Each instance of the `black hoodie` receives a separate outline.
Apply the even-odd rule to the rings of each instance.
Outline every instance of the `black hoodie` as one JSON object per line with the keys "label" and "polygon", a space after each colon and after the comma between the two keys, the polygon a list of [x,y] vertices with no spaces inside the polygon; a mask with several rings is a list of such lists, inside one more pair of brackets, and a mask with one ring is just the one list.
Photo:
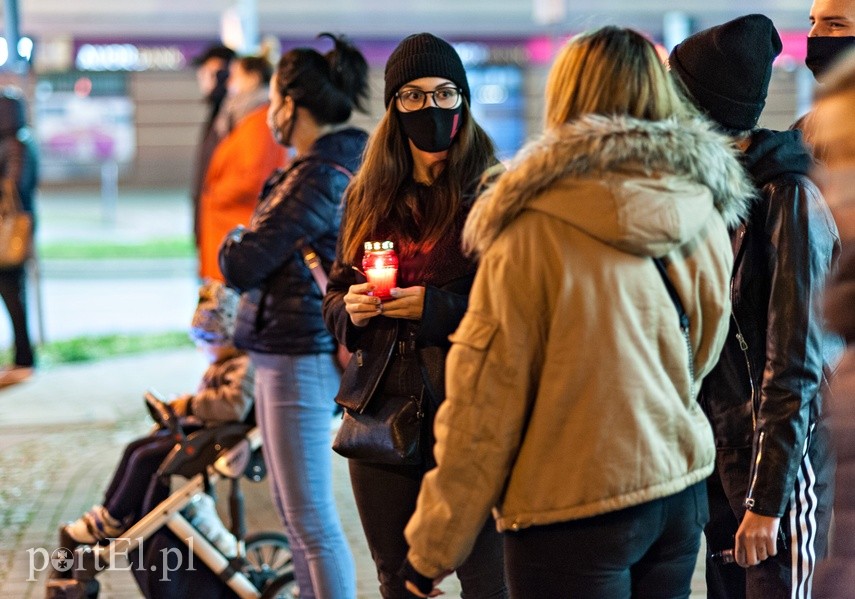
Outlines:
{"label": "black hoodie", "polygon": [[774,131],[766,129],[759,129],[752,134],[751,144],[743,155],[743,165],[751,176],[755,186],[760,189],[784,174],[802,175],[808,175],[813,165],[813,158],[804,145],[801,132],[796,130],[782,131]]}

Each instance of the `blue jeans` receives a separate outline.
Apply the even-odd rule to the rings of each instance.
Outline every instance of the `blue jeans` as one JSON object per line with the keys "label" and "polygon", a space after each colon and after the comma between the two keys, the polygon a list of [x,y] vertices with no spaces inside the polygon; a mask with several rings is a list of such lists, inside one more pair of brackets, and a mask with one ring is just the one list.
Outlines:
{"label": "blue jeans", "polygon": [[701,482],[674,495],[603,515],[549,525],[537,526],[505,534],[505,560],[512,596],[516,599],[551,599],[562,597],[577,599],[628,599],[632,597],[648,599],[688,599],[691,591],[691,580],[699,552],[701,532],[709,517],[705,483]]}
{"label": "blue jeans", "polygon": [[339,378],[332,354],[286,355],[252,353],[251,359],[255,367],[256,416],[262,435],[265,460],[271,485],[273,500],[290,540],[301,599],[353,599],[356,595],[355,568],[353,558],[338,516],[332,488],[332,456],[330,427]]}

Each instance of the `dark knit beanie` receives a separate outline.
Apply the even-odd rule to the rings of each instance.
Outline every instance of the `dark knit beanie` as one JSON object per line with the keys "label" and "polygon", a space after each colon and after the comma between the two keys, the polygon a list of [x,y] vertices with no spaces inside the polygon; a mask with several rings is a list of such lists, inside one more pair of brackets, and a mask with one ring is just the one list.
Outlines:
{"label": "dark knit beanie", "polygon": [[448,79],[459,87],[467,101],[470,102],[470,91],[464,67],[458,54],[448,42],[429,33],[420,33],[406,37],[394,50],[386,63],[385,74],[385,89],[384,93],[385,105],[388,106],[397,91],[405,84],[413,80],[424,77],[440,77]]}
{"label": "dark knit beanie", "polygon": [[696,105],[708,113],[711,118],[728,129],[739,131],[749,130],[755,127],[765,104],[774,59],[782,50],[782,42],[771,20],[764,15],[754,14],[741,17],[694,34],[675,47],[668,58],[671,71],[676,74],[693,97]]}

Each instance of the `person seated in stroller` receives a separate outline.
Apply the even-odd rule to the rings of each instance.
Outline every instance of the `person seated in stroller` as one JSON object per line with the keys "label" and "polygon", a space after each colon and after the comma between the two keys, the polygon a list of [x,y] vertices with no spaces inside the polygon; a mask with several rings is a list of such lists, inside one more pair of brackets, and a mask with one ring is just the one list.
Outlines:
{"label": "person seated in stroller", "polygon": [[[195,393],[178,396],[168,403],[176,415],[184,422],[186,431],[203,426],[208,427],[245,419],[253,404],[253,370],[247,355],[232,344],[238,296],[235,291],[215,280],[200,286],[198,304],[191,323],[190,336],[210,363]],[[161,464],[173,448],[177,440],[165,428],[129,443],[105,492],[103,503],[94,507],[76,520],[60,528],[60,542],[63,546],[93,544],[121,536],[126,529],[144,515],[143,505],[155,505],[169,494],[168,482],[161,480],[157,473]],[[211,495],[203,494],[185,509],[185,514],[191,522],[229,557],[236,555],[236,540],[219,518]]]}

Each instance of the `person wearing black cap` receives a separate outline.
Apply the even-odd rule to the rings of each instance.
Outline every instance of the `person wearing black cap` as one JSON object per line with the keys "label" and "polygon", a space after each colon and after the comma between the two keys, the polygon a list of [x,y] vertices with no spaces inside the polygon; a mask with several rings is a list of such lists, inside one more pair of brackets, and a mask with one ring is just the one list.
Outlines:
{"label": "person wearing black cap", "polygon": [[[409,597],[400,571],[408,549],[403,530],[412,514],[424,474],[435,464],[432,450],[434,414],[445,396],[444,366],[449,336],[457,327],[465,311],[476,268],[475,262],[461,253],[460,234],[482,173],[497,163],[492,142],[470,113],[470,89],[463,63],[451,44],[427,32],[406,37],[390,55],[385,68],[385,113],[367,145],[364,162],[346,194],[338,256],[331,273],[324,309],[327,327],[356,354],[343,375],[337,401],[347,409],[334,448],[349,459],[351,482],[362,524],[377,570],[383,599]],[[406,443],[409,450],[399,457],[358,452],[341,440],[346,437],[360,442],[369,436],[361,432],[357,418],[400,403],[401,398],[415,402],[420,419]],[[491,517],[485,515],[473,550],[457,571],[465,598],[506,597],[501,540]],[[353,269],[362,265],[365,241],[392,240],[399,259],[396,284],[387,300],[371,294],[375,287]]]}
{"label": "person wearing black cap", "polygon": [[209,163],[220,137],[213,130],[213,125],[227,94],[227,84],[230,63],[237,54],[230,48],[223,45],[212,45],[201,54],[193,59],[192,63],[196,70],[197,83],[205,101],[209,107],[208,114],[201,130],[190,190],[193,204],[193,218],[194,234],[197,247],[200,243],[200,232],[199,210],[203,186]]}
{"label": "person wearing black cap", "polygon": [[[743,162],[758,192],[747,219],[732,231],[735,260],[731,284],[733,308],[730,331],[718,364],[705,382],[699,399],[713,426],[717,446],[716,469],[708,482],[711,518],[705,532],[710,553],[707,568],[708,597],[737,598],[809,597],[814,565],[826,552],[833,470],[822,407],[832,358],[840,343],[824,330],[818,299],[829,272],[834,268],[840,247],[837,229],[821,194],[808,177],[813,162],[797,131],[778,132],[756,127],[766,99],[774,59],[783,47],[771,20],[761,15],[749,15],[695,34],[676,46],[669,57],[670,68],[697,104],[743,150]],[[732,549],[736,565],[718,558]]]}

